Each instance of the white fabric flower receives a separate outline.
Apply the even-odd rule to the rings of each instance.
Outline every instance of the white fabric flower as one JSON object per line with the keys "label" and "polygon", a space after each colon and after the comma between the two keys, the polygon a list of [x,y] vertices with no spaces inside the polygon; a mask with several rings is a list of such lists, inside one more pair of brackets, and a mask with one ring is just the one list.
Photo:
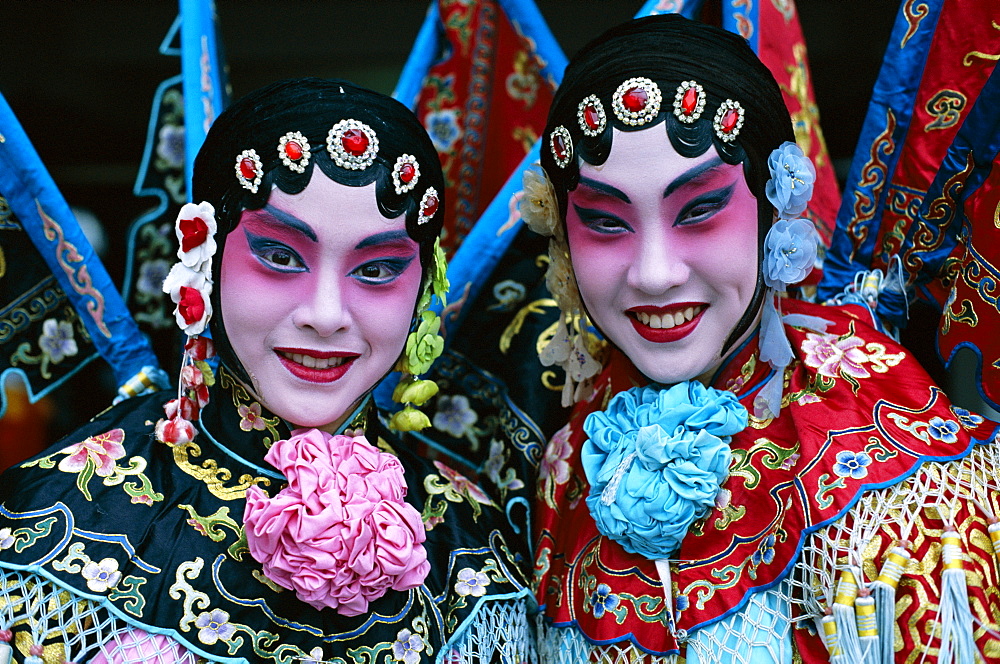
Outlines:
{"label": "white fabric flower", "polygon": [[174,311],[176,321],[181,330],[190,336],[201,334],[205,329],[212,314],[210,298],[212,291],[212,282],[204,273],[196,271],[182,263],[176,263],[164,280],[163,291],[170,295],[172,301],[177,305]]}
{"label": "white fabric flower", "polygon": [[214,236],[217,230],[214,207],[208,202],[188,203],[181,207],[175,223],[175,232],[180,246],[176,255],[184,265],[207,276],[211,275],[211,261],[217,249],[217,245]]}

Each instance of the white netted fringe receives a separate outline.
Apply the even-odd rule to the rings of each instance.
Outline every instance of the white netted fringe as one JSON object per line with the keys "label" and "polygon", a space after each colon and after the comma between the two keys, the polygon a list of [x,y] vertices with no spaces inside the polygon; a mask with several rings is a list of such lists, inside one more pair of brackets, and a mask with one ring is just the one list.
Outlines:
{"label": "white netted fringe", "polygon": [[[784,582],[771,589],[753,595],[744,609],[738,613],[689,635],[684,644],[687,664],[747,664],[760,662],[791,663],[792,657],[791,587]],[[604,645],[595,645],[586,640],[576,627],[553,627],[540,619],[538,627],[538,661],[547,664],[576,664],[580,662],[599,662],[603,664],[676,664],[678,657],[654,655],[647,653],[627,642]]]}
{"label": "white netted fringe", "polygon": [[519,664],[537,661],[534,652],[534,645],[527,616],[527,605],[524,599],[504,602],[491,602],[482,607],[459,637],[439,655],[438,659],[449,664]]}
{"label": "white netted fringe", "polygon": [[[946,463],[926,463],[909,479],[886,489],[866,492],[859,502],[839,521],[815,533],[806,541],[800,559],[789,580],[793,588],[794,601],[817,622],[818,633],[823,634],[823,618],[832,608],[837,579],[842,571],[850,568],[862,574],[857,584],[871,592],[876,601],[876,611],[884,618],[894,620],[895,581],[889,568],[906,564],[906,552],[901,547],[880,571],[884,581],[864,577],[864,571],[878,565],[880,561],[862,560],[866,547],[879,532],[891,539],[906,540],[925,507],[944,513],[959,502],[978,505],[983,510],[990,510],[983,497],[1000,491],[996,469],[1000,467],[1000,450],[997,445],[977,445],[965,459]],[[892,627],[887,630],[884,623],[878,625],[881,661],[890,663],[894,659]],[[990,516],[988,511],[982,514],[984,519]],[[892,607],[883,605],[892,602]]]}
{"label": "white netted fringe", "polygon": [[[71,662],[88,662],[100,653],[108,660],[128,664],[195,664],[197,658],[189,652],[179,659],[177,648],[169,648],[161,652],[153,644],[154,637],[136,630],[95,603],[76,597],[69,601],[66,592],[44,579],[34,574],[0,570],[0,629],[12,629],[13,624],[26,621],[36,644],[62,643],[64,651],[63,660]],[[128,644],[133,658],[123,657],[117,645],[124,642]]]}

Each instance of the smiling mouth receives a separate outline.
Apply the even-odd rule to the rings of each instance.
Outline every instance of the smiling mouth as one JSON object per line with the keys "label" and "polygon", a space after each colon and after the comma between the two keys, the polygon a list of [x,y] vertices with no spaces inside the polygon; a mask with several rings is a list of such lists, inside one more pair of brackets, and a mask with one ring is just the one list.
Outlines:
{"label": "smiling mouth", "polygon": [[669,307],[659,307],[645,306],[632,308],[626,311],[630,321],[638,334],[649,341],[660,343],[676,341],[685,337],[693,331],[697,326],[708,305],[701,303],[684,303],[679,305],[673,305]]}
{"label": "smiling mouth", "polygon": [[309,382],[318,383],[327,383],[336,381],[344,375],[360,355],[336,351],[317,351],[301,349],[275,348],[274,350],[281,364],[296,377]]}

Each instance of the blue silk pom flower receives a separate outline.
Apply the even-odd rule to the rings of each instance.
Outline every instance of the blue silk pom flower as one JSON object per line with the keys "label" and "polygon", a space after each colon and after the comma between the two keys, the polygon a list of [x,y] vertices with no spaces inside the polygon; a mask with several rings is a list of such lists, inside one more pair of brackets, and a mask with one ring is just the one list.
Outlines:
{"label": "blue silk pom flower", "polygon": [[788,284],[797,283],[806,277],[813,268],[817,257],[818,246],[814,224],[809,220],[798,218],[789,220],[780,219],[772,225],[765,238],[763,273],[764,281],[767,286],[776,290],[784,290]]}
{"label": "blue silk pom flower", "polygon": [[637,387],[617,394],[610,402],[606,410],[592,413],[585,419],[584,430],[589,438],[582,449],[582,465],[591,488],[586,502],[600,532],[622,545],[625,550],[655,560],[664,558],[679,547],[691,524],[709,512],[728,473],[731,455],[729,444],[732,436],[746,428],[748,421],[747,411],[732,393],[704,386],[696,381],[689,381],[664,389]]}
{"label": "blue silk pom flower", "polygon": [[786,141],[772,152],[768,160],[768,166],[772,177],[766,184],[765,191],[767,198],[778,211],[779,218],[785,219],[801,214],[806,208],[811,198],[816,177],[815,169],[811,161],[795,143]]}

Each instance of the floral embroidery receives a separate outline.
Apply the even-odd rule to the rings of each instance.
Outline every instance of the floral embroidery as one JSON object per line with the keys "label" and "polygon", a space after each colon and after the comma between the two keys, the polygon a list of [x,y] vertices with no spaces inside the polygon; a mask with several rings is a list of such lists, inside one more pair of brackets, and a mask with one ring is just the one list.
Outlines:
{"label": "floral embroidery", "polygon": [[490,442],[490,454],[483,466],[483,473],[500,489],[502,498],[506,498],[506,491],[520,489],[524,487],[523,481],[517,478],[514,468],[508,468],[506,473],[502,472],[509,456],[509,452],[503,442],[494,438]]}
{"label": "floral embroidery", "polygon": [[[439,471],[439,475],[427,475],[424,480],[424,487],[429,495],[421,515],[426,530],[430,530],[442,521],[449,502],[461,503],[466,502],[471,506],[473,513],[473,519],[477,521],[482,512],[481,504],[493,506],[493,502],[482,490],[479,486],[447,466],[435,460],[434,464]],[[435,496],[441,496],[445,500],[436,500]]]}
{"label": "floral embroidery", "polygon": [[542,459],[539,465],[539,480],[541,493],[549,507],[556,508],[554,494],[556,487],[569,481],[571,474],[571,468],[568,460],[573,451],[570,441],[571,430],[570,426],[566,425],[555,433],[547,445]]}
{"label": "floral embroidery", "polygon": [[185,151],[185,129],[183,125],[164,124],[158,133],[158,139],[156,153],[165,163],[165,168],[179,168],[184,165]]}
{"label": "floral embroidery", "polygon": [[775,554],[774,547],[776,539],[773,533],[767,536],[760,544],[757,550],[751,556],[751,564],[756,567],[762,563],[769,564],[774,560]]}
{"label": "floral embroidery", "polygon": [[490,584],[490,580],[484,572],[480,571],[478,572],[470,568],[465,568],[460,570],[457,576],[458,580],[455,584],[455,592],[460,596],[465,597],[470,595],[474,597],[482,597],[486,592],[486,587]]}
{"label": "floral embroidery", "polygon": [[0,531],[0,551],[10,548],[14,545],[15,541],[14,536],[13,538],[11,528],[2,528]]}
{"label": "floral embroidery", "polygon": [[453,489],[458,493],[475,502],[486,505],[491,505],[492,501],[477,485],[466,478],[449,467],[435,460],[434,464],[438,469],[441,476],[446,479]]}
{"label": "floral embroidery", "polygon": [[163,259],[155,259],[142,263],[136,285],[138,291],[146,295],[158,296],[161,291],[161,286],[167,275],[171,266],[169,262]]}
{"label": "floral embroidery", "polygon": [[470,407],[468,398],[462,395],[441,396],[436,404],[438,409],[433,418],[433,424],[436,429],[449,433],[452,437],[461,438],[466,436],[478,419],[477,413]]}
{"label": "floral embroidery", "polygon": [[865,452],[853,452],[846,450],[837,453],[836,460],[833,469],[836,474],[841,477],[850,477],[854,479],[861,479],[867,476],[868,472],[867,467],[871,464],[872,460],[870,456]]}
{"label": "floral embroidery", "polygon": [[254,402],[248,405],[244,404],[238,404],[238,413],[241,417],[240,426],[241,430],[248,432],[255,430],[262,431],[267,428],[267,424],[261,415],[261,406],[258,402]]}
{"label": "floral embroidery", "polygon": [[460,137],[462,132],[457,121],[458,109],[450,109],[435,111],[427,114],[424,119],[424,124],[433,143],[438,152],[449,153],[455,143]]}
{"label": "floral embroidery", "polygon": [[106,433],[91,437],[65,448],[60,452],[70,455],[59,462],[58,469],[64,472],[77,473],[85,470],[88,464],[92,466],[94,474],[103,477],[108,477],[114,472],[116,465],[115,460],[125,457],[125,450],[122,444],[124,440],[124,431],[120,429],[115,429]]}
{"label": "floral embroidery", "polygon": [[89,561],[82,569],[81,574],[87,581],[87,585],[90,590],[95,592],[102,593],[116,586],[121,578],[118,561],[112,558],[106,558],[98,562]]}
{"label": "floral embroidery", "polygon": [[928,424],[928,433],[932,438],[947,443],[953,443],[957,441],[957,434],[960,429],[958,423],[951,420],[944,420],[940,417],[933,417]]}
{"label": "floral embroidery", "polygon": [[833,378],[850,376],[856,378],[866,378],[870,375],[863,365],[869,359],[861,349],[864,343],[861,339],[855,336],[837,337],[812,333],[807,333],[807,337],[802,345],[802,349],[805,354],[805,364],[810,367],[815,368],[819,374]]}
{"label": "floral embroidery", "polygon": [[219,640],[227,641],[232,638],[236,631],[235,626],[229,623],[230,615],[225,611],[220,609],[216,609],[209,612],[203,612],[195,619],[195,626],[199,628],[198,637],[199,641],[206,645],[214,645]]}
{"label": "floral embroidery", "polygon": [[396,640],[392,643],[392,651],[394,659],[408,664],[415,664],[420,661],[420,654],[424,649],[425,645],[423,639],[417,634],[412,633],[409,629],[402,629],[397,634]]}
{"label": "floral embroidery", "polygon": [[617,595],[611,593],[611,589],[607,584],[601,583],[591,597],[590,601],[594,617],[599,619],[607,612],[612,610],[617,607],[619,603],[619,599]]}
{"label": "floral embroidery", "polygon": [[951,409],[962,425],[968,428],[974,428],[985,421],[982,417],[962,408],[956,406],[952,406]]}
{"label": "floral embroidery", "polygon": [[58,321],[54,319],[47,319],[43,324],[41,336],[38,343],[43,353],[53,364],[57,364],[67,357],[75,356],[79,351],[73,333],[73,325],[67,321]]}

